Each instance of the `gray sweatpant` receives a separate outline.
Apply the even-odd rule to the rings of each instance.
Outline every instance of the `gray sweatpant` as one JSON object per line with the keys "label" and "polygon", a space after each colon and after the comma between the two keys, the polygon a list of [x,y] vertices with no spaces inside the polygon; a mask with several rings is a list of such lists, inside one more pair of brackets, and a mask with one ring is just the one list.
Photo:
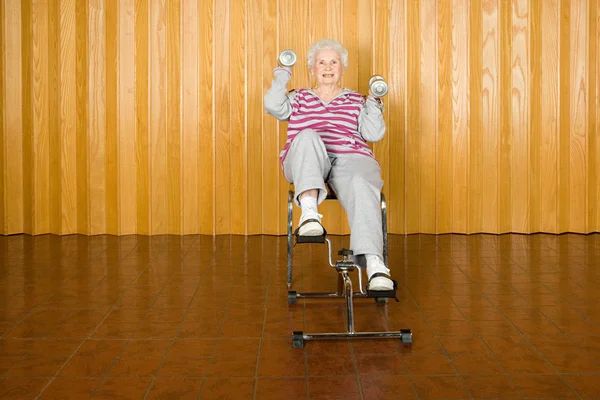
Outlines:
{"label": "gray sweatpant", "polygon": [[336,195],[347,215],[351,232],[350,245],[355,255],[372,254],[382,257],[383,247],[382,216],[381,217],[380,195],[383,185],[380,166],[376,160],[366,156],[354,154],[343,154],[333,158],[328,155],[324,144],[318,133],[310,128],[299,133],[293,141],[283,162],[283,170],[285,177],[289,182],[294,184],[295,192],[295,203],[299,206],[298,196],[306,190],[319,189],[318,205],[324,200],[327,194],[325,184],[327,182]]}

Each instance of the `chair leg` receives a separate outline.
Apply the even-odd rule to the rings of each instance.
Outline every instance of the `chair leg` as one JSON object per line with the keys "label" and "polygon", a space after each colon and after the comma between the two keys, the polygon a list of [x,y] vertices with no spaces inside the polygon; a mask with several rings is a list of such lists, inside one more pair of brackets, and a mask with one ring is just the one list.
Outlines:
{"label": "chair leg", "polygon": [[287,248],[288,252],[287,257],[287,283],[289,289],[292,283],[292,263],[293,233],[293,204],[294,192],[290,190],[288,194],[288,217]]}
{"label": "chair leg", "polygon": [[383,253],[384,263],[387,268],[389,268],[388,261],[388,249],[387,226],[387,205],[385,196],[383,192],[381,192],[381,208],[382,218],[383,240]]}

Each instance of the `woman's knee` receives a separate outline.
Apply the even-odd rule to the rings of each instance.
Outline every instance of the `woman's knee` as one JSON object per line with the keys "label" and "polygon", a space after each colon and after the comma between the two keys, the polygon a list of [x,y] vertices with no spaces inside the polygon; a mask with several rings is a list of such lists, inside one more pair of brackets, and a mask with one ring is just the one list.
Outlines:
{"label": "woman's knee", "polygon": [[319,135],[315,130],[311,129],[306,129],[299,132],[294,139],[294,141],[308,141],[312,142],[313,141],[320,140],[320,136]]}
{"label": "woman's knee", "polygon": [[361,167],[353,169],[349,178],[352,187],[372,187],[378,190],[381,190],[383,186],[382,174],[380,169],[379,164],[376,163],[372,165],[366,164]]}

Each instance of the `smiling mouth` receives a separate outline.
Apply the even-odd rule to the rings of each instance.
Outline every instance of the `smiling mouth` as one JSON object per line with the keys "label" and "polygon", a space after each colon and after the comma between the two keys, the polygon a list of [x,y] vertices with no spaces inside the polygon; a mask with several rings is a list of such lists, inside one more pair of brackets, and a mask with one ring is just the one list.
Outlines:
{"label": "smiling mouth", "polygon": [[323,77],[327,78],[331,78],[335,75],[333,74],[323,74]]}

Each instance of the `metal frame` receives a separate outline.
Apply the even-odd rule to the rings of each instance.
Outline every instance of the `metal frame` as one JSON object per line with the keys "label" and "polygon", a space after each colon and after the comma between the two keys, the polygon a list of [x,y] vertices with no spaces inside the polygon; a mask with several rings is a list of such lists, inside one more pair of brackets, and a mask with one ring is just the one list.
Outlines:
{"label": "metal frame", "polygon": [[[292,282],[292,277],[293,259],[292,255],[293,245],[293,207],[294,191],[289,189],[288,196],[287,243],[287,282],[288,288],[291,288]],[[383,241],[383,253],[384,263],[389,269],[388,260],[388,250],[387,227],[387,205],[385,196],[383,192],[380,192],[380,198],[382,219]],[[329,200],[336,200],[335,195],[329,194],[326,199]]]}
{"label": "metal frame", "polygon": [[[362,268],[344,255],[343,259],[333,264],[331,256],[332,252],[330,239],[325,238],[328,248],[330,266],[336,269],[338,273],[337,292],[321,292],[299,293],[292,291],[288,291],[288,304],[295,304],[298,298],[345,298],[347,306],[347,333],[304,333],[300,331],[293,331],[293,348],[303,348],[305,341],[320,339],[399,339],[405,344],[412,344],[412,332],[408,329],[403,329],[399,331],[379,332],[355,332],[353,300],[356,296],[360,298],[374,297],[377,302],[386,301],[389,296],[381,297],[370,296],[368,292],[363,288]],[[288,288],[291,288],[292,278],[293,220],[292,222],[294,191],[290,190],[288,194],[288,253],[287,278]],[[383,238],[383,247],[384,264],[388,267],[387,216],[387,206],[384,194],[381,192],[381,203]],[[349,272],[358,271],[358,291],[354,291]],[[327,199],[336,199],[335,196],[328,196]]]}

